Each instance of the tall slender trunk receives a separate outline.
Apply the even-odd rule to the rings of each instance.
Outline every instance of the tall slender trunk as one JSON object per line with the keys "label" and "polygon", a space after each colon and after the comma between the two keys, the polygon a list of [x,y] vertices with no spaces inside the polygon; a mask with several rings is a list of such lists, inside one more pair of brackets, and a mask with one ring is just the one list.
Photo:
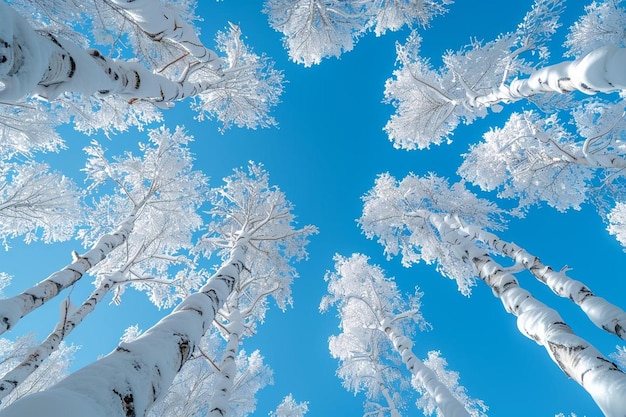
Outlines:
{"label": "tall slender trunk", "polygon": [[228,403],[232,390],[237,371],[236,360],[243,331],[243,318],[239,310],[236,306],[230,306],[228,316],[229,322],[226,328],[228,333],[227,345],[219,366],[220,372],[216,373],[217,379],[214,387],[214,391],[209,403],[209,417],[223,417],[230,414],[229,410]]}
{"label": "tall slender trunk", "polygon": [[12,328],[23,317],[56,296],[63,290],[77,282],[88,270],[101,261],[113,250],[125,242],[133,229],[137,213],[136,209],[132,214],[121,223],[113,233],[103,235],[89,251],[82,255],[77,255],[72,263],[20,294],[9,298],[0,300],[0,334]]}
{"label": "tall slender trunk", "polygon": [[564,270],[558,272],[542,263],[539,258],[531,254],[517,244],[504,241],[494,234],[470,225],[462,225],[457,222],[458,226],[471,237],[477,238],[513,260],[519,265],[526,269],[540,281],[549,287],[558,296],[569,299],[581,308],[590,320],[598,327],[621,338],[626,340],[626,312],[622,309],[601,297],[596,296],[588,287],[581,282],[568,277]]}
{"label": "tall slender trunk", "polygon": [[477,96],[471,100],[472,104],[482,106],[488,106],[502,102],[512,102],[531,97],[537,94],[550,92],[565,93],[579,91],[588,94],[603,92],[607,93],[626,89],[626,49],[609,46],[605,46],[592,51],[580,59],[563,62],[536,70],[526,78],[513,80],[509,85],[503,85],[488,94]]}
{"label": "tall slender trunk", "polygon": [[85,318],[114,286],[115,282],[111,277],[104,278],[98,288],[94,290],[75,312],[69,314],[58,323],[54,331],[50,333],[44,341],[38,346],[31,350],[27,357],[19,364],[0,379],[0,401],[8,395],[38,369],[41,364],[58,348],[60,344]]}
{"label": "tall slender trunk", "polygon": [[198,292],[187,297],[168,315],[132,342],[122,343],[110,354],[74,373],[47,390],[24,397],[0,411],[0,417],[38,415],[43,413],[48,417],[109,417],[113,416],[144,417],[153,403],[165,395],[176,374],[190,357],[195,347],[212,323],[217,312],[233,290],[244,267],[244,259],[248,237],[241,234],[232,249],[229,258]]}
{"label": "tall slender trunk", "polygon": [[608,417],[622,417],[626,415],[626,375],[613,363],[588,342],[576,335],[555,310],[550,308],[533,297],[531,293],[520,287],[514,276],[490,257],[484,250],[476,246],[471,237],[451,227],[441,215],[431,214],[428,219],[439,231],[444,244],[450,244],[463,260],[473,265],[480,279],[492,289],[494,296],[500,299],[506,311],[517,316],[517,326],[521,333],[545,348],[552,359],[567,376],[573,379],[589,393],[602,411]]}
{"label": "tall slender trunk", "polygon": [[446,417],[470,417],[470,415],[463,405],[459,401],[439,379],[435,373],[429,368],[413,353],[412,349],[413,343],[398,329],[387,320],[383,324],[384,330],[396,350],[400,355],[404,364],[418,382],[426,391],[431,397],[441,412]]}

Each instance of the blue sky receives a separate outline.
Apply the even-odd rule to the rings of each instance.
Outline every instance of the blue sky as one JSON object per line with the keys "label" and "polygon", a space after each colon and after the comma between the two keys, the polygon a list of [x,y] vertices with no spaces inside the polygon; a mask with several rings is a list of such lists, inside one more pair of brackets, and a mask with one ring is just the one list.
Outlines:
{"label": "blue sky", "polygon": [[[264,164],[272,179],[295,205],[300,224],[316,224],[321,232],[309,244],[310,259],[297,266],[300,276],[293,287],[294,307],[285,313],[273,309],[256,336],[245,341],[248,352],[258,347],[274,371],[275,385],[261,391],[256,415],[261,416],[272,410],[289,391],[299,401],[309,401],[309,417],[359,416],[362,412],[363,395],[354,396],[343,389],[335,373],[337,364],[328,353],[327,338],[339,331],[334,313],[318,314],[318,304],[326,289],[323,278],[326,271],[333,268],[333,254],[366,253],[408,292],[417,284],[424,291],[423,312],[434,330],[416,335],[414,353],[423,358],[429,350],[440,349],[452,369],[458,371],[471,396],[485,400],[491,416],[552,416],[559,412],[590,416],[602,415],[589,396],[554,365],[543,348],[518,333],[514,317],[507,314],[488,288],[480,283],[468,299],[456,291],[456,284],[437,275],[432,266],[421,265],[402,269],[399,259],[385,260],[381,246],[364,238],[354,220],[361,215],[361,196],[372,187],[376,175],[388,171],[400,179],[410,172],[422,174],[432,171],[456,181],[455,172],[469,144],[477,142],[488,127],[502,125],[504,115],[493,115],[469,127],[463,125],[456,131],[453,143],[425,151],[396,151],[381,130],[394,108],[382,103],[384,83],[394,70],[395,42],[405,40],[407,31],[376,37],[372,34],[360,40],[354,51],[308,69],[289,62],[278,33],[272,31],[261,11],[262,1],[203,2],[197,13],[203,17],[202,38],[210,47],[213,34],[231,21],[240,25],[249,45],[273,58],[288,82],[280,105],[273,111],[280,128],[251,131],[232,129],[221,135],[214,123],[196,123],[185,102],[164,114],[168,127],[183,123],[196,138],[192,148],[197,158],[197,167],[207,172],[214,187],[235,167],[245,166],[250,159]],[[502,236],[519,244],[556,269],[568,264],[574,278],[584,281],[599,295],[619,304],[626,289],[623,272],[626,268],[625,256],[592,207],[586,206],[579,212],[558,213],[551,208],[533,208],[526,219],[513,221]],[[515,2],[458,0],[447,15],[434,20],[430,29],[422,30],[424,52],[435,64],[446,49],[458,49],[472,37],[489,40],[505,31],[513,30],[533,3],[528,0]],[[165,313],[152,309],[144,295],[126,297],[122,306],[102,305],[71,335],[70,342],[84,345],[77,357],[79,367],[112,350],[126,326],[138,323],[145,330]],[[7,296],[65,266],[77,242],[54,246],[24,245],[16,241],[12,251],[0,253],[2,268],[16,277]],[[620,340],[588,325],[583,315],[526,276],[521,276],[521,285],[558,310],[575,331],[608,355]],[[54,303],[21,322],[16,332],[35,328],[43,338],[57,316],[58,303]],[[59,167],[73,164],[67,156],[76,154],[90,140],[63,128],[71,150],[52,159]],[[115,136],[109,147],[133,145],[145,137],[139,132]],[[563,19],[566,27],[582,12],[583,2],[571,1]],[[77,303],[90,288],[76,289],[71,298]],[[420,412],[413,407],[408,415],[419,416]],[[553,61],[560,58],[558,51],[553,51]]]}

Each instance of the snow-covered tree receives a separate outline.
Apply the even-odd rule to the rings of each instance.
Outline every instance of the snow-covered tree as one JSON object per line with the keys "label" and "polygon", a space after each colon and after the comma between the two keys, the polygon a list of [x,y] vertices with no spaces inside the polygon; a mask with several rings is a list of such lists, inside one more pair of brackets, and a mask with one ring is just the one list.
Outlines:
{"label": "snow-covered tree", "polygon": [[[470,124],[478,117],[484,117],[489,109],[495,112],[502,110],[502,105],[523,99],[532,99],[539,102],[546,101],[545,93],[564,93],[579,91],[588,94],[615,92],[626,89],[626,78],[621,70],[626,61],[626,51],[618,44],[609,43],[609,39],[592,49],[576,52],[576,59],[546,66],[549,55],[546,44],[559,26],[558,19],[563,7],[563,0],[537,0],[515,32],[504,33],[494,40],[485,43],[476,41],[455,52],[447,52],[443,57],[443,66],[435,70],[428,59],[419,56],[421,38],[414,33],[404,44],[397,47],[399,67],[386,83],[385,98],[396,107],[396,112],[384,128],[396,147],[406,149],[422,149],[448,140],[459,123]],[[556,108],[568,108],[569,97],[562,95],[549,104]],[[580,37],[593,38],[594,31],[580,31],[572,44],[578,44]]]}
{"label": "snow-covered tree", "polygon": [[615,235],[618,241],[626,248],[626,203],[618,202],[613,208],[608,215],[609,224],[607,229],[611,234]]}
{"label": "snow-covered tree", "polygon": [[[464,229],[463,224],[474,224],[480,229],[488,228],[494,222],[489,218],[498,215],[497,209],[491,204],[474,196],[460,185],[449,187],[446,181],[433,175],[423,178],[411,175],[399,182],[387,174],[379,177],[374,188],[365,196],[363,214],[359,221],[365,234],[371,238],[376,237],[389,256],[401,253],[406,266],[423,260],[427,263],[437,263],[438,269],[444,274],[460,283],[459,288],[466,293],[469,289],[467,271],[477,276],[491,288],[494,295],[500,299],[506,311],[516,316],[518,329],[526,336],[545,348],[552,360],[571,378],[583,387],[607,416],[619,416],[625,413],[623,398],[626,387],[626,375],[589,343],[576,335],[557,312],[533,297],[531,293],[521,287],[514,275],[525,262],[507,269],[496,262],[489,249],[482,244],[493,244],[499,253],[506,253],[504,245],[499,247],[488,238],[476,236],[475,230]],[[585,288],[579,286],[581,305],[585,297]],[[460,263],[470,267],[474,272],[461,268]],[[551,274],[557,279],[560,274]]]}
{"label": "snow-covered tree", "polygon": [[57,172],[51,171],[47,164],[36,162],[21,163],[0,161],[0,239],[7,250],[9,247],[8,240],[22,235],[27,243],[37,240],[41,240],[47,243],[67,240],[74,236],[76,227],[83,221],[83,215],[80,203],[82,193],[71,179]]}
{"label": "snow-covered tree", "polygon": [[458,172],[466,180],[487,191],[498,190],[498,197],[518,199],[521,210],[543,201],[561,211],[571,208],[579,210],[582,203],[590,201],[596,204],[601,211],[615,199],[624,198],[622,171],[626,164],[623,136],[626,126],[623,119],[623,103],[609,105],[594,100],[584,105],[572,113],[572,119],[576,125],[578,134],[574,134],[554,114],[545,118],[535,111],[528,110],[521,113],[513,113],[502,128],[493,128],[484,135],[484,141],[471,147]]}
{"label": "snow-covered tree", "polygon": [[[45,409],[48,416],[78,417],[87,414],[96,417],[115,415],[145,415],[155,402],[164,396],[177,373],[191,357],[202,337],[211,327],[217,313],[237,285],[241,273],[246,267],[248,258],[263,251],[274,250],[274,253],[264,254],[269,262],[276,260],[277,274],[290,273],[288,263],[290,259],[306,256],[305,246],[309,235],[316,231],[311,225],[297,230],[293,224],[292,206],[277,187],[269,185],[268,175],[259,165],[250,164],[249,173],[237,169],[231,177],[225,179],[226,184],[220,193],[225,205],[216,209],[211,230],[218,231],[225,241],[209,240],[207,248],[233,242],[231,247],[222,247],[220,253],[224,260],[219,268],[198,291],[188,296],[169,314],[135,340],[122,343],[110,354],[74,373],[47,390],[29,396],[0,411],[0,415],[33,414]],[[225,409],[228,404],[212,404]]]}
{"label": "snow-covered tree", "polygon": [[319,63],[326,57],[338,57],[344,52],[351,51],[360,37],[372,30],[379,36],[388,31],[395,31],[406,25],[413,26],[427,26],[433,17],[446,12],[446,6],[453,2],[449,0],[429,0],[425,1],[405,0],[353,0],[349,1],[335,0],[266,0],[264,11],[268,16],[271,27],[283,34],[283,41],[291,59],[307,67]]}
{"label": "snow-covered tree", "polygon": [[[37,392],[45,389],[62,379],[68,373],[68,369],[73,360],[74,353],[78,350],[77,346],[61,343],[58,348],[44,364],[36,369],[21,385],[2,400],[0,407],[5,407],[18,399],[27,395],[33,392]],[[12,341],[5,339],[0,339],[0,374],[4,375],[27,357],[33,353],[32,350],[37,343],[33,334],[26,334],[28,335],[18,337]]]}
{"label": "snow-covered tree", "polygon": [[[150,300],[159,307],[168,307],[202,285],[204,274],[196,266],[192,258],[180,252],[192,248],[191,235],[201,226],[202,221],[196,210],[205,201],[206,179],[202,173],[193,170],[193,159],[186,145],[191,139],[181,127],[172,132],[164,128],[149,130],[149,143],[140,143],[141,157],[134,156],[130,153],[112,160],[107,159],[102,148],[97,143],[87,148],[88,158],[86,172],[94,187],[102,187],[104,182],[111,181],[115,186],[114,195],[106,195],[97,202],[88,223],[90,227],[82,232],[86,245],[92,245],[95,239],[91,236],[100,236],[114,224],[118,224],[125,218],[132,218],[134,227],[125,240],[123,244],[90,270],[97,274],[96,288],[80,306],[71,308],[67,305],[57,326],[40,345],[17,366],[0,379],[0,398],[7,395],[33,372],[59,347],[61,343],[85,318],[110,291],[115,290],[114,301],[119,303],[126,284],[150,293]],[[181,264],[177,271],[172,269]]]}
{"label": "snow-covered tree", "polygon": [[[401,360],[409,371],[417,389],[428,394],[427,400],[418,403],[423,412],[430,416],[436,408],[438,415],[453,416],[484,416],[485,407],[469,409],[470,401],[464,402],[441,381],[436,374],[415,355],[411,338],[419,326],[422,330],[428,326],[420,311],[422,294],[418,291],[411,297],[403,296],[392,279],[387,278],[380,267],[369,265],[367,256],[355,253],[349,258],[336,255],[335,271],[326,275],[330,294],[323,298],[320,309],[324,311],[336,304],[339,311],[341,334],[330,338],[329,343],[331,354],[340,360],[339,376],[344,380],[344,386],[354,392],[365,391],[369,403],[379,404],[375,409],[377,415],[386,410],[393,416],[400,416],[401,403],[403,395],[399,395],[408,385],[397,372],[394,356]],[[379,398],[384,398],[386,405],[380,405]],[[481,401],[474,401],[473,405],[481,405]]]}
{"label": "snow-covered tree", "polygon": [[[208,415],[211,403],[209,400],[216,390],[217,368],[210,356],[219,355],[225,344],[219,342],[216,332],[204,337],[195,354],[183,367],[174,380],[165,397],[150,410],[147,416],[158,417],[199,417]],[[252,414],[256,407],[256,392],[267,385],[272,383],[272,371],[265,363],[258,350],[248,355],[242,348],[235,357],[236,369],[233,385],[229,397],[229,415],[236,417],[243,417]]]}
{"label": "snow-covered tree", "polygon": [[269,413],[270,417],[303,417],[308,411],[308,402],[296,402],[291,393],[284,398],[275,411]]}
{"label": "snow-covered tree", "polygon": [[[219,120],[227,127],[231,125],[252,127],[273,125],[274,121],[267,113],[277,102],[282,89],[282,76],[265,56],[256,55],[243,42],[239,28],[234,25],[217,35],[216,52],[204,46],[190,20],[194,18],[192,2],[130,1],[119,0],[111,1],[94,0],[79,4],[68,1],[59,6],[53,1],[0,3],[0,40],[0,100],[7,105],[29,106],[36,99],[48,101],[59,123],[73,120],[77,129],[89,133],[95,129],[125,130],[132,125],[142,126],[160,118],[154,109],[171,107],[176,101],[190,98],[200,120],[209,117]],[[128,39],[131,48],[124,49],[118,39]],[[83,26],[84,22],[92,24],[91,32]],[[24,128],[23,133],[30,136],[30,131]]]}

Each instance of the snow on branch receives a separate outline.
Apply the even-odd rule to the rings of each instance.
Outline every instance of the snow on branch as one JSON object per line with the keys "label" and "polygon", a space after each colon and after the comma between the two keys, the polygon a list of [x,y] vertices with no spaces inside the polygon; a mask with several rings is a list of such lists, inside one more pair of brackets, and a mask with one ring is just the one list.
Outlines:
{"label": "snow on branch", "polygon": [[[35,97],[53,102],[65,118],[78,117],[77,128],[86,132],[101,128],[108,130],[113,126],[122,130],[133,124],[140,126],[159,117],[144,104],[169,109],[175,102],[185,99],[196,98],[191,106],[199,112],[198,119],[216,118],[227,128],[232,125],[254,128],[271,126],[275,123],[269,112],[278,101],[282,90],[282,73],[273,68],[273,64],[267,57],[254,54],[242,41],[240,29],[233,24],[227,33],[218,33],[217,47],[226,56],[220,57],[202,44],[191,25],[175,10],[157,1],[126,2],[121,0],[107,3],[103,8],[86,8],[100,18],[85,17],[97,23],[112,21],[113,32],[125,27],[138,27],[142,35],[132,39],[148,40],[153,49],[145,50],[141,43],[135,47],[142,52],[131,54],[143,58],[139,61],[113,58],[128,55],[123,53],[109,54],[104,49],[88,48],[55,31],[37,30],[8,4],[1,3],[3,29],[0,33],[0,100],[9,104],[24,103]],[[108,120],[100,111],[117,116]],[[115,113],[116,108],[129,110]],[[42,8],[52,13],[43,2]]]}
{"label": "snow on branch", "polygon": [[283,42],[292,60],[307,67],[320,63],[322,59],[329,57],[338,57],[344,52],[351,51],[360,37],[370,31],[374,31],[378,37],[388,31],[395,31],[405,26],[427,26],[432,18],[445,13],[447,7],[453,1],[447,0],[420,2],[404,1],[386,1],[382,2],[373,0],[343,1],[337,0],[266,0],[264,10],[268,17],[270,25],[277,31],[283,33]]}

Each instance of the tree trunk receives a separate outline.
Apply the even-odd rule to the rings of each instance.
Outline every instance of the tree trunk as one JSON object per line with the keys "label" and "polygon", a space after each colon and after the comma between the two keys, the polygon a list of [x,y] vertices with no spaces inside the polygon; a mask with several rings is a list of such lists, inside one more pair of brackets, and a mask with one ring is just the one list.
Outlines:
{"label": "tree trunk", "polygon": [[101,283],[98,288],[91,293],[85,302],[74,312],[67,314],[57,325],[54,331],[48,335],[46,339],[38,346],[31,350],[28,356],[19,364],[0,379],[0,400],[10,394],[16,387],[22,383],[58,348],[60,344],[73,330],[78,325],[83,321],[85,317],[95,309],[95,307],[111,289],[115,285],[115,281],[110,277],[106,277]]}
{"label": "tree trunk", "polygon": [[109,417],[113,416],[144,417],[153,403],[165,395],[176,374],[190,357],[196,345],[212,323],[216,314],[234,288],[244,267],[244,258],[248,237],[240,236],[231,251],[229,258],[198,292],[189,296],[171,313],[134,341],[120,344],[112,353],[74,373],[49,389],[23,398],[0,411],[0,417],[43,415],[50,417]]}
{"label": "tree trunk", "polygon": [[471,237],[452,228],[441,215],[431,214],[429,219],[441,234],[443,244],[451,244],[459,256],[465,261],[473,265],[479,276],[492,290],[494,295],[500,299],[506,311],[517,316],[517,325],[520,332],[545,348],[552,359],[567,376],[573,379],[589,393],[602,411],[608,417],[622,417],[626,415],[626,375],[617,366],[602,355],[595,347],[576,335],[555,310],[550,308],[533,297],[531,293],[520,287],[514,276],[490,257],[484,250],[477,247]]}
{"label": "tree trunk", "polygon": [[531,97],[537,94],[550,92],[563,93],[578,91],[588,94],[595,94],[599,92],[609,93],[626,89],[626,49],[609,46],[604,46],[593,51],[581,58],[573,61],[563,62],[536,70],[524,79],[515,79],[508,85],[502,85],[487,95],[480,95],[472,99],[471,104],[481,106],[490,106],[502,102],[508,103]]}
{"label": "tree trunk", "polygon": [[56,296],[63,290],[77,282],[85,272],[104,259],[113,250],[125,242],[133,229],[136,217],[136,210],[127,219],[123,221],[113,233],[103,235],[89,251],[83,255],[75,255],[72,263],[20,294],[10,298],[0,300],[0,334],[10,329],[23,317]]}
{"label": "tree trunk", "polygon": [[432,370],[423,364],[419,359],[412,351],[413,343],[387,320],[383,324],[384,330],[396,350],[400,355],[404,364],[418,382],[427,392],[431,397],[441,412],[446,417],[471,417],[466,409],[442,382],[438,378]]}
{"label": "tree trunk", "polygon": [[206,81],[191,83],[184,80],[174,81],[148,70],[139,63],[112,59],[105,56],[95,49],[86,50],[69,41],[56,38],[50,34],[41,34],[33,30],[29,23],[4,2],[0,2],[0,44],[0,83],[5,86],[0,91],[0,100],[9,102],[20,100],[32,95],[37,95],[51,100],[66,92],[74,92],[86,95],[98,94],[114,94],[130,100],[146,100],[166,107],[170,102],[197,95],[216,86],[215,82]]}
{"label": "tree trunk", "polygon": [[516,266],[520,265],[527,269],[540,281],[546,285],[558,296],[569,299],[580,307],[590,320],[598,327],[621,338],[626,340],[626,312],[617,306],[600,297],[596,296],[588,287],[581,282],[568,277],[564,270],[558,272],[543,264],[539,258],[531,254],[516,244],[501,240],[496,235],[472,226],[461,225],[461,230],[465,231],[471,238],[475,237],[487,244],[516,262]]}
{"label": "tree trunk", "polygon": [[214,392],[209,402],[209,417],[223,417],[231,414],[228,405],[237,371],[236,359],[239,348],[241,337],[243,333],[243,318],[237,307],[230,306],[228,316],[229,322],[225,329],[229,332],[226,349],[222,357],[219,368],[220,372],[216,373],[217,379],[214,389]]}

